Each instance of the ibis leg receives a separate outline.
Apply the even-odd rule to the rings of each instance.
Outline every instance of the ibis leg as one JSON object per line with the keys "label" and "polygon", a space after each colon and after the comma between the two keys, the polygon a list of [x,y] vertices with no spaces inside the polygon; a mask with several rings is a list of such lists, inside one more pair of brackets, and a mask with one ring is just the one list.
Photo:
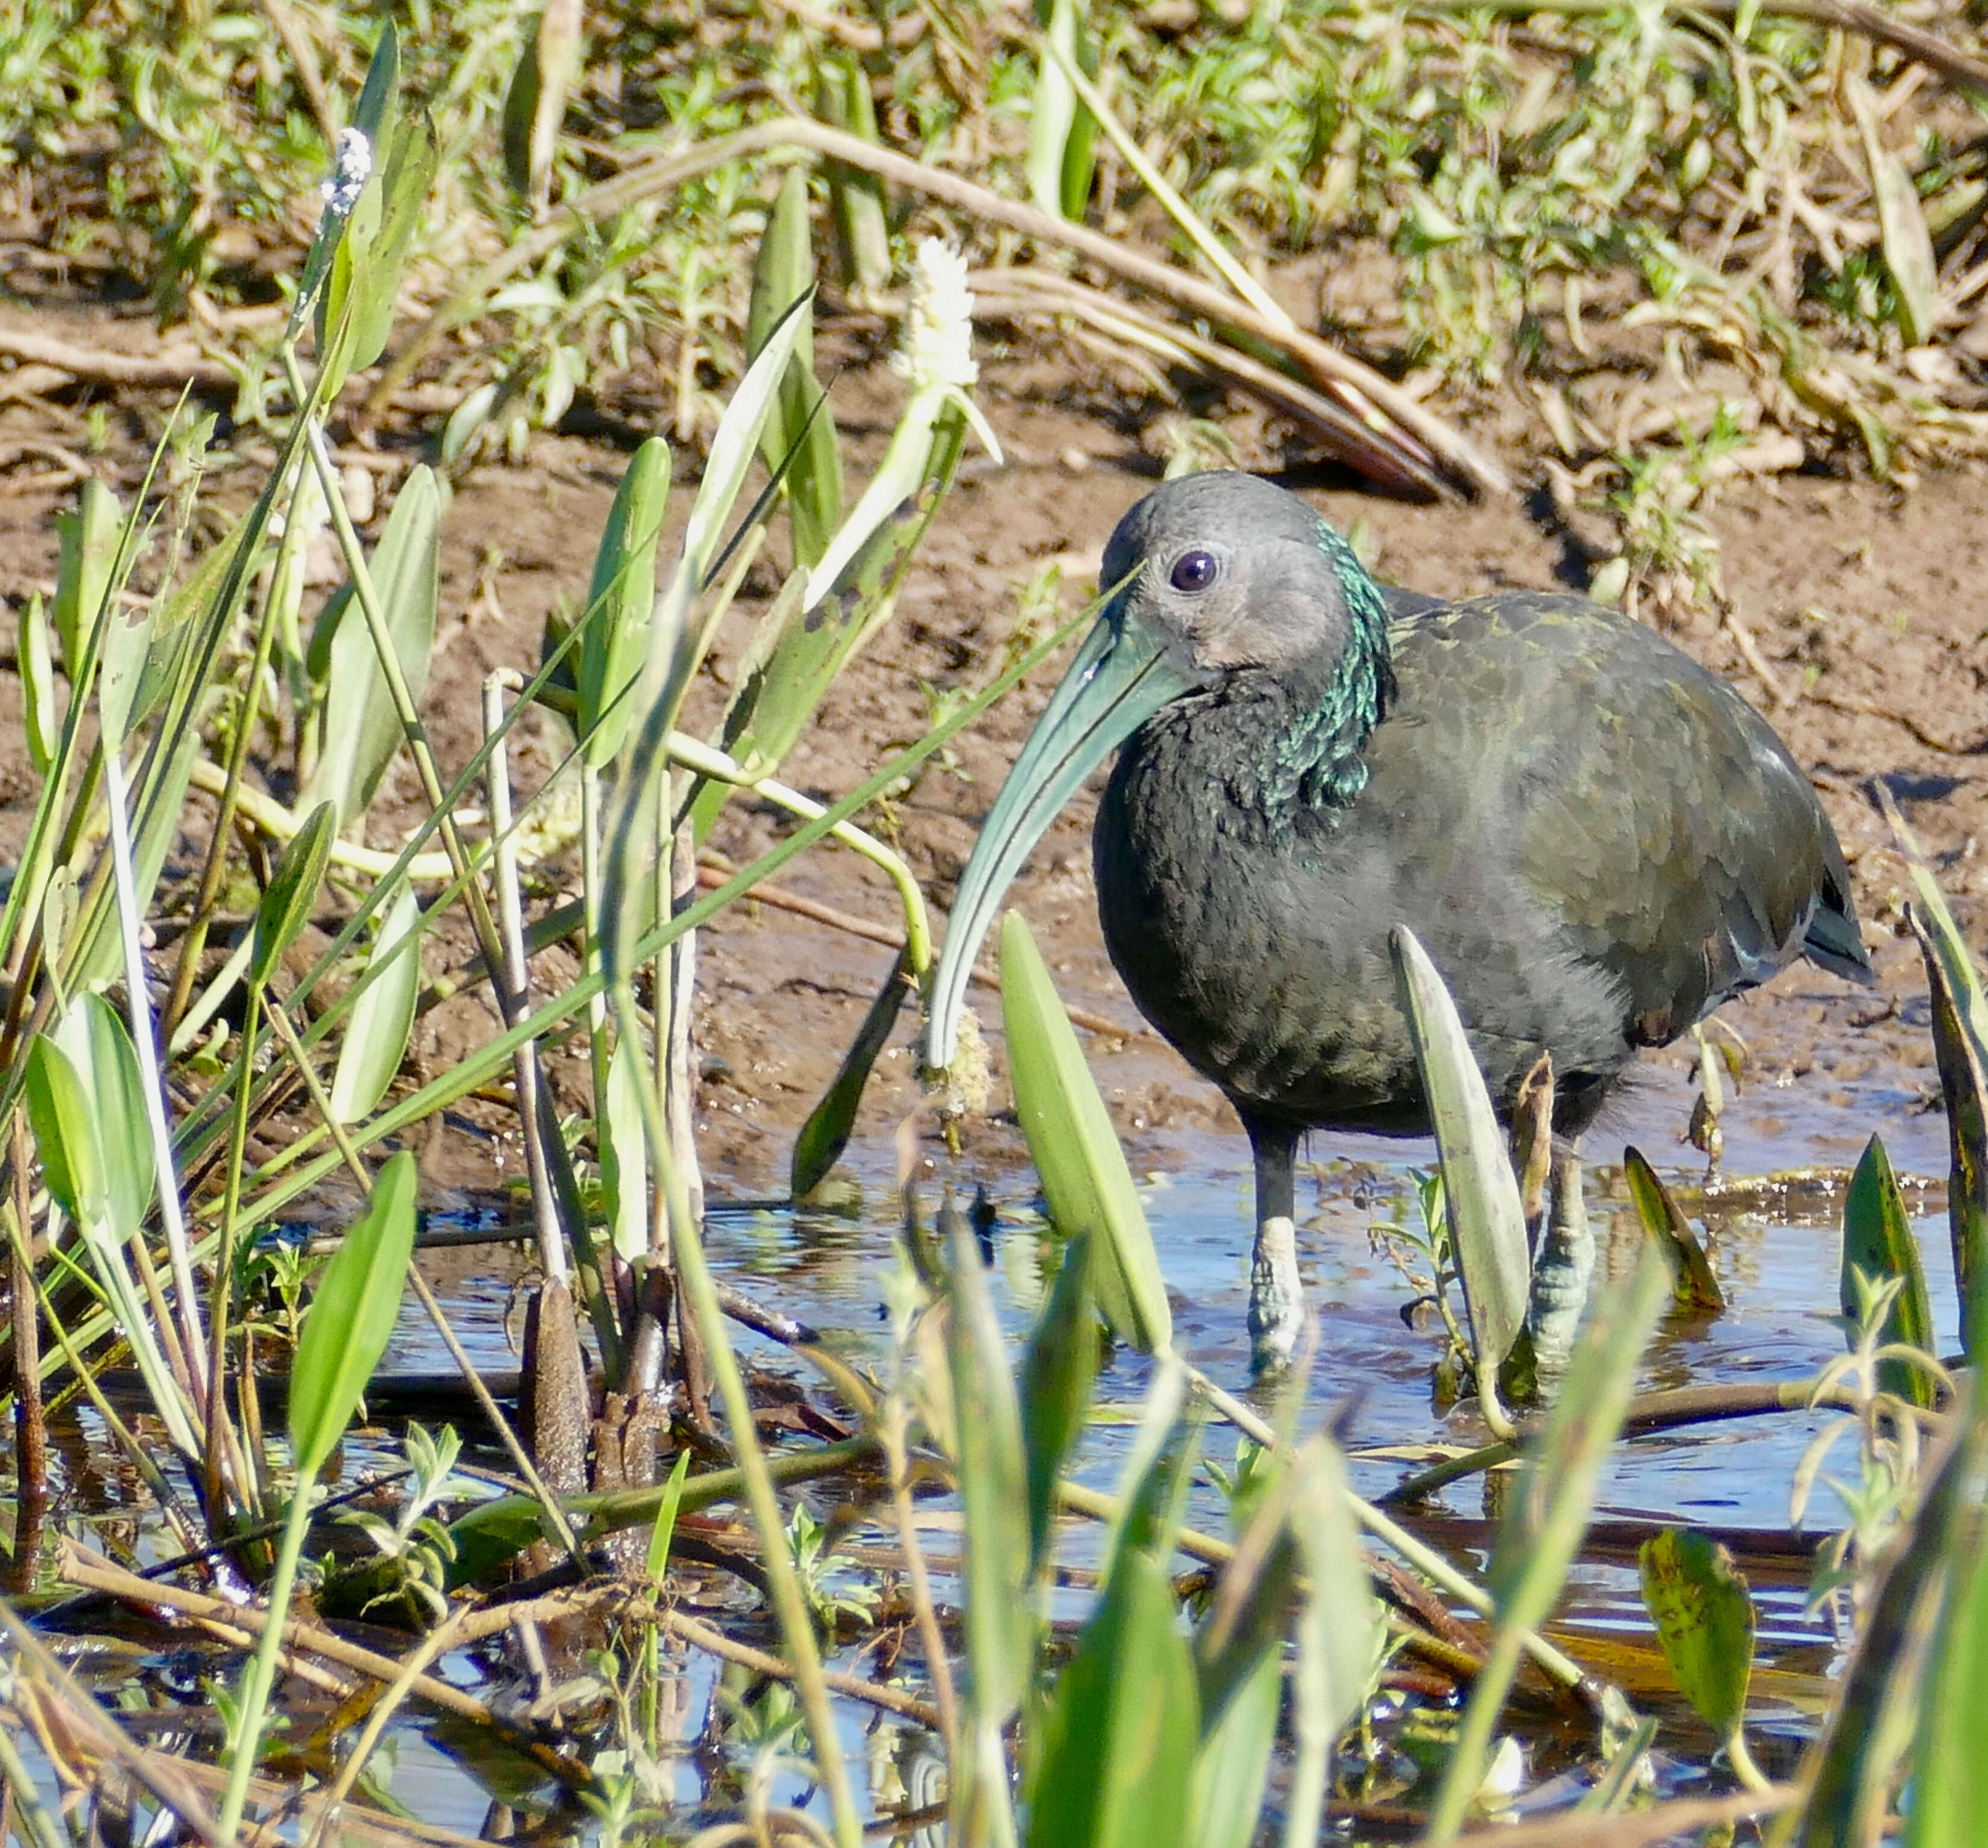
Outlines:
{"label": "ibis leg", "polygon": [[1253,1148],[1256,1218],[1248,1317],[1255,1366],[1260,1373],[1288,1363],[1303,1326],[1303,1304],[1296,1252],[1294,1164],[1300,1131],[1286,1126],[1246,1121]]}
{"label": "ibis leg", "polygon": [[1595,1241],[1585,1212],[1580,1146],[1555,1138],[1552,1148],[1547,1215],[1535,1261],[1529,1319],[1537,1367],[1543,1378],[1554,1380],[1564,1372],[1581,1324],[1595,1263]]}

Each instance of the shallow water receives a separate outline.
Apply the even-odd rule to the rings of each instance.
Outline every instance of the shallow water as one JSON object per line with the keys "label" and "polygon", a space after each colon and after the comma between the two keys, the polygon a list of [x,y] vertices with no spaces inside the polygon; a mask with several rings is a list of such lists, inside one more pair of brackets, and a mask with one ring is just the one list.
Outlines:
{"label": "shallow water", "polygon": [[[1939,1180],[1946,1166],[1943,1118],[1919,1108],[1917,1086],[1887,1086],[1882,1071],[1846,1090],[1817,1082],[1735,1098],[1725,1119],[1726,1177],[1809,1171],[1785,1184],[1726,1184],[1699,1207],[1729,1307],[1716,1318],[1668,1320],[1644,1359],[1643,1387],[1809,1376],[1843,1350],[1836,1300],[1840,1188],[1831,1182],[1879,1128],[1902,1174],[1935,1183],[1910,1189],[1941,1346],[1956,1345],[1956,1310]],[[1431,1390],[1440,1327],[1404,1323],[1409,1286],[1368,1237],[1375,1224],[1415,1218],[1411,1172],[1433,1160],[1428,1144],[1320,1137],[1300,1177],[1300,1255],[1320,1333],[1310,1375],[1310,1417],[1334,1411],[1360,1491],[1378,1498],[1428,1461],[1431,1445],[1469,1448],[1486,1440],[1472,1404],[1439,1407]],[[1835,1664],[1838,1640],[1827,1619],[1804,1608],[1809,1562],[1788,1535],[1788,1495],[1798,1461],[1827,1415],[1783,1414],[1661,1434],[1619,1447],[1601,1487],[1597,1519],[1635,1524],[1682,1522],[1719,1530],[1741,1556],[1759,1603],[1760,1666],[1752,1711],[1756,1750],[1771,1769],[1786,1769],[1811,1722],[1821,1674]],[[766,1305],[815,1325],[854,1357],[884,1358],[882,1284],[894,1258],[894,1188],[874,1165],[864,1176],[873,1211],[849,1218],[777,1210],[715,1210],[708,1239],[715,1266]],[[1182,1353],[1224,1386],[1247,1391],[1246,1265],[1250,1219],[1246,1150],[1239,1137],[1185,1143],[1141,1178]],[[1626,1141],[1642,1146],[1675,1186],[1696,1188],[1703,1163],[1677,1140],[1689,1093],[1674,1074],[1657,1069],[1588,1142],[1598,1279],[1625,1270],[1638,1239],[1609,1164]],[[490,1792],[457,1755],[447,1728],[412,1716],[394,1728],[376,1781],[428,1822],[475,1834],[485,1823]],[[990,1177],[993,1285],[1008,1326],[1019,1339],[1039,1309],[1058,1255],[1029,1174]],[[1650,1641],[1636,1583],[1634,1524],[1577,1567],[1560,1620],[1577,1655],[1586,1647],[1605,1673],[1626,1673],[1609,1645]],[[514,1366],[516,1265],[499,1252],[452,1253],[441,1267],[455,1330],[482,1364]],[[844,1745],[879,1803],[914,1806],[935,1761],[915,1728],[880,1727],[865,1710],[844,1708]],[[1097,1488],[1116,1487],[1151,1365],[1122,1348],[1106,1364],[1076,1474]],[[1481,1569],[1504,1475],[1466,1478],[1428,1498],[1409,1524],[1467,1567]],[[681,1746],[670,1763],[676,1800],[693,1806],[707,1796],[715,1758],[700,1745],[717,1680],[707,1660],[685,1660],[672,1697]],[[1702,1777],[1709,1742],[1658,1686],[1636,1686],[1638,1701],[1665,1716],[1659,1774],[1674,1789]],[[388,1371],[446,1370],[447,1353],[411,1301],[388,1356]],[[111,1470],[72,1497],[71,1510],[117,1524],[132,1488]],[[347,1469],[397,1465],[397,1446],[386,1437],[357,1436],[347,1448]],[[1217,1534],[1229,1531],[1219,1493],[1205,1482],[1196,1488],[1189,1521]],[[130,1664],[111,1656],[88,1664],[85,1677],[130,1700]],[[140,1560],[171,1552],[152,1522],[122,1519]],[[792,1370],[786,1350],[742,1331],[741,1350],[760,1364]],[[1094,1559],[1095,1532],[1073,1525],[1062,1557],[1080,1566]],[[484,1664],[462,1654],[439,1671],[467,1684],[485,1678]],[[1827,1532],[1838,1511],[1825,1488],[1810,1510],[1810,1532]],[[1233,1441],[1218,1427],[1206,1438],[1209,1456],[1226,1465]],[[1533,1769],[1547,1774],[1566,1761],[1542,1742]],[[1080,1616],[1087,1593],[1060,1594],[1059,1616]],[[798,1780],[781,1778],[779,1798],[809,1802]],[[942,1566],[956,1542],[942,1532],[931,1542]],[[827,1485],[810,1495],[825,1515],[835,1495]],[[857,1527],[852,1539],[894,1540]]]}

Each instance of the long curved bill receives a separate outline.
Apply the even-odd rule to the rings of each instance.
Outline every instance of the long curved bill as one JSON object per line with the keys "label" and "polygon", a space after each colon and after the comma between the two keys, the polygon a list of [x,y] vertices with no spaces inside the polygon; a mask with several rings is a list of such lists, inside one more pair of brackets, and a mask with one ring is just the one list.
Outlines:
{"label": "long curved bill", "polygon": [[931,993],[927,1059],[933,1070],[945,1071],[952,1059],[969,972],[1008,886],[1050,823],[1094,769],[1148,718],[1198,684],[1139,624],[1117,620],[1117,611],[1107,609],[1090,633],[1018,756],[988,816],[959,883]]}

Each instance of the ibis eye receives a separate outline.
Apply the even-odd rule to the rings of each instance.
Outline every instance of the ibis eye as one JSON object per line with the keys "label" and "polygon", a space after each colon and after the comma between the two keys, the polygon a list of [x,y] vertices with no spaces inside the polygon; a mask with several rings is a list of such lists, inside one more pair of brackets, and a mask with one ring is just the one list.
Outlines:
{"label": "ibis eye", "polygon": [[1184,553],[1173,565],[1168,579],[1173,589],[1186,593],[1205,590],[1215,582],[1219,573],[1219,562],[1211,552],[1197,549]]}

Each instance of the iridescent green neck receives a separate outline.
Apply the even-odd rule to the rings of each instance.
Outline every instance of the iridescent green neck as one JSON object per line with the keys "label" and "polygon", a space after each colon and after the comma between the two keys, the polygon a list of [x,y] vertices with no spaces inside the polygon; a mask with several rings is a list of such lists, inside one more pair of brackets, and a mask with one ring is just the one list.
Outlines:
{"label": "iridescent green neck", "polygon": [[1317,543],[1334,569],[1347,613],[1349,631],[1344,651],[1318,683],[1297,676],[1289,685],[1292,708],[1260,769],[1257,790],[1263,808],[1274,822],[1299,807],[1313,809],[1344,806],[1360,795],[1369,773],[1363,754],[1367,739],[1383,718],[1395,692],[1384,605],[1380,590],[1343,537],[1321,520],[1317,525]]}

